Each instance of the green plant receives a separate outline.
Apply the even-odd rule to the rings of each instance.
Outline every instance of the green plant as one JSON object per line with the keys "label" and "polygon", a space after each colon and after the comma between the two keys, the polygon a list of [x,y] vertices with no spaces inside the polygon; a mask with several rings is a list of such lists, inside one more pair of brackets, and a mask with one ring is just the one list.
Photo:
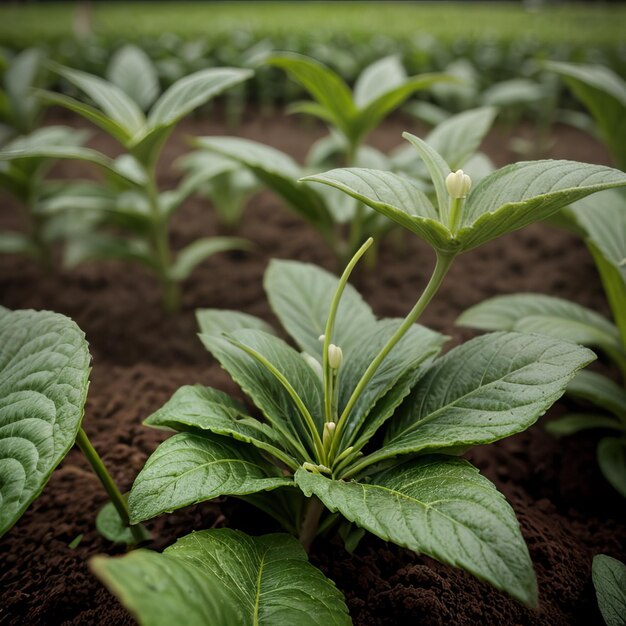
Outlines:
{"label": "green plant", "polygon": [[254,175],[240,163],[204,150],[197,150],[186,155],[177,161],[177,165],[186,172],[187,179],[181,185],[189,184],[193,186],[201,196],[211,201],[216,212],[218,220],[225,229],[234,230],[239,226],[247,201],[260,187],[259,183]]}
{"label": "green plant", "polygon": [[[404,177],[372,170],[342,169],[311,177],[313,181],[336,185],[430,241],[437,253],[437,263],[429,283],[405,319],[377,319],[347,279],[372,242],[364,243],[338,279],[317,267],[292,261],[272,261],[264,279],[271,307],[302,353],[288,346],[263,320],[234,311],[199,310],[200,339],[263,414],[265,422],[253,417],[244,405],[219,390],[198,386],[181,387],[161,409],[147,419],[147,425],[178,431],[156,449],[135,481],[128,500],[134,523],[221,495],[239,496],[271,514],[308,549],[317,534],[341,528],[343,536],[350,539],[349,522],[395,543],[465,569],[530,606],[536,603],[536,584],[532,566],[513,511],[491,483],[458,455],[475,445],[489,443],[526,429],[562,395],[569,380],[595,357],[587,348],[544,336],[502,332],[479,337],[437,358],[445,337],[416,324],[459,253],[557,211],[564,203],[609,187],[626,185],[626,175],[610,168],[562,161],[515,164],[491,174],[466,198],[471,182],[462,172],[449,173],[438,155],[417,138],[411,138],[428,162],[435,186],[443,196],[438,210]],[[129,571],[149,577],[149,570],[132,569],[121,560],[105,580],[124,602],[123,583]],[[133,601],[131,605],[146,623],[161,624]],[[190,549],[190,558],[202,558],[200,545]]]}
{"label": "green plant", "polygon": [[[626,198],[621,190],[607,190],[594,197],[578,201],[563,211],[560,219],[584,238],[594,258],[614,317],[615,323],[592,310],[564,299],[534,293],[499,296],[489,299],[465,311],[458,319],[459,324],[485,330],[515,330],[545,334],[600,349],[616,364],[626,382],[626,264]],[[564,436],[590,429],[598,429],[612,434],[599,440],[597,451],[598,463],[605,477],[619,493],[626,497],[626,390],[609,378],[595,372],[585,371],[578,374],[568,387],[567,394],[591,407],[547,423],[545,428],[556,436]]]}
{"label": "green plant", "polygon": [[[53,244],[60,239],[69,240],[84,236],[95,224],[94,216],[72,210],[78,202],[82,204],[96,203],[101,199],[100,186],[85,182],[69,184],[46,178],[54,160],[43,156],[33,156],[0,162],[0,187],[9,192],[19,203],[24,223],[24,232],[0,231],[0,252],[25,254],[39,261],[43,266],[50,267],[52,263]],[[4,149],[11,152],[28,152],[32,147],[67,150],[79,147],[86,139],[87,133],[63,126],[48,126],[35,131],[26,136],[19,137],[9,142]]]}
{"label": "green plant", "polygon": [[606,626],[624,626],[626,622],[626,565],[618,560],[603,554],[594,555],[592,570],[592,577],[599,608],[605,622]]}
{"label": "green plant", "polygon": [[147,535],[141,526],[129,526],[128,506],[81,426],[89,382],[90,356],[86,337],[75,323],[63,315],[45,311],[13,311],[0,307],[0,502],[0,536],[5,535],[42,491],[53,471],[76,442],[107,492],[117,513],[117,525],[128,534],[121,537],[127,543],[138,543],[146,539]]}
{"label": "green plant", "polygon": [[626,83],[620,76],[610,69],[604,66],[558,62],[546,62],[545,68],[560,75],[578,99],[582,101],[591,114],[596,124],[597,131],[611,154],[617,166],[622,170],[626,170]]}
{"label": "green plant", "polygon": [[[127,232],[127,237],[100,232],[73,242],[67,253],[70,264],[96,258],[119,258],[141,263],[156,273],[161,282],[165,310],[177,310],[180,300],[179,283],[187,277],[198,263],[215,252],[247,246],[246,242],[232,238],[200,238],[178,253],[174,259],[170,247],[168,226],[172,215],[194,188],[189,182],[176,189],[160,192],[156,181],[156,164],[163,145],[176,123],[183,117],[216,95],[250,77],[251,71],[231,68],[206,69],[175,82],[157,101],[146,117],[133,99],[117,86],[93,75],[63,67],[56,67],[55,72],[89,96],[96,106],[84,103],[63,94],[39,91],[39,96],[49,104],[61,105],[83,116],[99,126],[122,144],[128,152],[114,160],[90,148],[61,146],[31,145],[26,148],[0,152],[0,161],[7,161],[35,157],[76,159],[93,163],[103,169],[108,175],[108,184],[103,187],[103,193],[109,200],[94,208],[106,216],[114,226]],[[126,72],[138,70],[133,85],[138,86],[145,77],[140,65],[128,65]]]}
{"label": "green plant", "polygon": [[43,69],[43,53],[35,48],[28,48],[6,61],[0,96],[0,144],[16,135],[28,134],[38,127],[41,117],[43,108],[40,101],[32,94],[33,87],[41,87],[45,79],[45,73]]}

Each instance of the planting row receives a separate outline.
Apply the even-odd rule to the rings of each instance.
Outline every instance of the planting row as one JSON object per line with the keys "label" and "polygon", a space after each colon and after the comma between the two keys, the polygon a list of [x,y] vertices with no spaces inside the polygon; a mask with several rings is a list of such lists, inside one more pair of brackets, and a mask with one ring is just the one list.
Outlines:
{"label": "planting row", "polygon": [[[115,137],[128,152],[115,160],[83,146],[81,132],[50,126],[16,139],[0,153],[2,182],[22,201],[33,231],[3,235],[4,251],[23,252],[50,264],[50,242],[61,236],[69,262],[113,257],[140,262],[153,270],[162,284],[165,308],[178,307],[180,283],[208,253],[249,244],[234,237],[199,240],[174,255],[169,246],[168,219],[190,192],[213,196],[226,224],[235,229],[244,198],[259,185],[269,186],[319,231],[337,254],[340,278],[316,267],[291,261],[272,261],[263,281],[271,307],[297,348],[285,343],[265,321],[236,311],[198,310],[199,339],[250,399],[249,407],[219,390],[195,385],[181,387],[145,424],[175,432],[150,457],[127,496],[120,493],[81,426],[88,386],[90,357],[85,336],[73,322],[56,313],[0,310],[0,498],[0,534],[8,531],[45,486],[50,474],[76,442],[112,498],[97,518],[99,530],[108,539],[138,546],[149,540],[142,521],[224,495],[244,499],[274,518],[286,533],[253,538],[233,529],[205,530],[181,538],[161,554],[140,547],[122,558],[96,557],[90,562],[96,574],[142,624],[196,623],[350,624],[342,593],[306,560],[306,552],[318,536],[338,535],[352,551],[366,532],[465,570],[531,607],[537,604],[536,576],[513,510],[499,491],[460,455],[473,446],[496,441],[527,429],[565,392],[588,408],[550,424],[558,436],[596,427],[608,432],[598,446],[598,461],[617,498],[626,495],[626,391],[611,378],[583,369],[599,355],[626,376],[626,201],[626,174],[618,169],[569,161],[523,161],[497,170],[477,151],[498,110],[483,106],[449,118],[423,140],[406,132],[407,146],[388,156],[362,144],[368,133],[414,91],[450,80],[444,74],[408,78],[396,58],[386,58],[365,70],[352,92],[336,73],[308,58],[282,54],[271,59],[314,97],[297,108],[324,120],[332,132],[314,147],[306,170],[275,149],[238,138],[200,138],[179,165],[188,172],[177,190],[160,191],[154,174],[159,152],[176,122],[212,97],[250,77],[251,71],[229,68],[204,70],[178,81],[162,95],[140,103],[143,73],[110,82],[70,68],[56,67],[54,71],[90,97],[92,105],[51,91],[36,97],[79,113]],[[615,320],[558,298],[528,294],[488,300],[467,311],[458,322],[490,331],[440,356],[446,337],[417,324],[457,257],[504,234],[550,218],[582,235],[594,256]],[[378,319],[348,280],[358,261],[376,262],[374,241],[399,226],[430,244],[438,262],[429,281],[405,319]],[[622,170],[624,84],[586,67],[553,64],[589,108]],[[599,604],[608,626],[622,622],[626,567],[607,555],[597,555],[592,571]],[[105,174],[104,183],[51,181],[45,175],[52,159],[80,159],[97,165]]]}

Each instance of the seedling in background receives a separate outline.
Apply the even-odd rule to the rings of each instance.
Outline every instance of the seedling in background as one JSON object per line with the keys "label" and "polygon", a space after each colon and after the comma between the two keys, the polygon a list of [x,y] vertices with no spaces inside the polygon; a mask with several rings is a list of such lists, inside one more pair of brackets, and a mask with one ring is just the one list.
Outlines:
{"label": "seedling in background", "polygon": [[[83,237],[93,227],[98,216],[75,211],[77,199],[80,206],[101,201],[100,186],[87,182],[67,183],[46,178],[55,160],[42,156],[0,161],[0,186],[13,196],[19,203],[24,223],[24,231],[0,231],[0,252],[24,254],[36,260],[46,267],[51,267],[53,246],[56,241]],[[61,126],[48,126],[35,131],[28,135],[14,139],[5,146],[6,151],[27,151],[34,146],[38,148],[45,146],[53,149],[76,148],[86,140],[87,132]]]}
{"label": "seedling in background", "polygon": [[45,311],[13,311],[0,307],[0,459],[0,536],[4,535],[18,520],[43,489],[54,470],[76,442],[108,494],[117,513],[117,531],[103,533],[107,538],[134,544],[147,540],[147,534],[141,526],[129,526],[128,508],[124,499],[89,440],[81,425],[89,382],[90,356],[85,336],[75,323],[63,315]]}
{"label": "seedling in background", "polygon": [[[207,69],[188,76],[175,83],[157,100],[146,117],[134,100],[117,86],[93,75],[55,65],[56,72],[87,95],[96,105],[86,104],[70,97],[52,92],[39,92],[40,97],[48,103],[63,106],[81,115],[99,126],[122,144],[128,152],[114,160],[92,149],[78,147],[30,146],[25,149],[0,152],[0,160],[8,161],[30,157],[65,158],[91,162],[105,171],[108,176],[108,184],[102,188],[109,201],[94,208],[107,217],[112,225],[126,232],[126,237],[100,232],[76,242],[68,249],[68,260],[70,264],[101,258],[116,258],[140,263],[152,270],[160,280],[165,310],[174,311],[180,306],[180,282],[187,277],[198,263],[216,252],[248,246],[246,242],[233,238],[200,238],[173,256],[169,240],[169,221],[184,199],[195,190],[194,181],[188,181],[176,189],[160,192],[156,181],[156,166],[161,149],[176,123],[183,117],[218,94],[250,77],[251,71],[232,68]],[[141,93],[146,92],[139,87],[146,78],[139,66],[128,65],[127,71],[138,68],[134,81],[127,81]]]}
{"label": "seedling in background", "polygon": [[[500,296],[486,300],[470,308],[459,317],[458,324],[486,330],[515,330],[545,334],[599,349],[613,361],[626,381],[626,250],[626,198],[622,190],[610,190],[577,202],[562,211],[559,221],[584,238],[596,263],[614,319],[615,323],[592,310],[564,299],[531,293]],[[567,436],[584,430],[597,429],[611,434],[600,439],[597,450],[598,462],[604,476],[619,493],[626,497],[626,390],[611,379],[596,372],[585,371],[578,374],[568,387],[567,394],[586,404],[581,411],[570,414],[546,424],[546,429],[556,436]]]}
{"label": "seedling in background", "polygon": [[[193,141],[201,149],[198,153],[213,153],[245,166],[261,182],[282,198],[290,208],[314,226],[333,250],[339,262],[344,266],[346,254],[350,259],[358,246],[354,228],[345,239],[341,229],[356,218],[357,203],[351,198],[330,188],[298,183],[297,179],[316,171],[335,157],[337,144],[331,135],[313,145],[309,154],[306,167],[301,167],[287,154],[258,142],[236,137],[202,137]],[[476,183],[493,171],[494,166],[485,155],[477,151],[494,120],[496,112],[493,108],[485,107],[451,117],[431,132],[425,140],[435,150],[439,151],[454,169],[464,167]],[[411,145],[394,150],[389,157],[369,146],[361,146],[357,156],[358,164],[365,167],[388,168],[412,178],[414,183],[430,196],[434,191],[428,170]],[[391,222],[368,208],[363,216],[362,229],[364,233],[380,238],[390,230]]]}
{"label": "seedling in background", "polygon": [[[200,502],[224,495],[240,496],[273,516],[307,548],[321,532],[330,533],[351,523],[388,541],[462,568],[529,605],[536,605],[536,582],[528,552],[512,510],[494,486],[458,455],[475,445],[493,442],[528,428],[561,396],[573,375],[596,357],[590,350],[572,343],[543,336],[503,331],[480,337],[437,357],[446,337],[415,324],[438,289],[457,254],[558,210],[567,202],[605,188],[626,185],[626,174],[605,167],[566,162],[517,164],[495,172],[471,191],[467,175],[444,170],[440,156],[415,141],[427,161],[441,200],[437,209],[406,179],[383,171],[345,169],[313,177],[315,181],[336,185],[418,233],[435,247],[438,260],[430,281],[406,318],[378,320],[347,279],[372,242],[363,243],[339,279],[314,266],[290,261],[272,261],[264,279],[271,307],[302,353],[290,347],[261,319],[233,311],[199,310],[200,339],[263,414],[265,422],[253,417],[244,405],[219,390],[198,386],[182,387],[165,406],[148,418],[146,424],[179,432],[157,448],[134,483],[128,500],[133,523]],[[152,570],[170,561],[153,553],[148,564],[129,559],[98,560],[96,570],[110,588],[139,618],[155,624],[167,623],[136,600],[149,590]],[[201,545],[189,546],[188,559],[206,562]],[[167,598],[170,608],[189,601],[174,591]],[[130,595],[123,588],[130,576],[139,581]],[[259,570],[246,566],[248,579],[253,581]],[[224,577],[237,566],[223,563]],[[199,568],[193,580],[203,579]]]}

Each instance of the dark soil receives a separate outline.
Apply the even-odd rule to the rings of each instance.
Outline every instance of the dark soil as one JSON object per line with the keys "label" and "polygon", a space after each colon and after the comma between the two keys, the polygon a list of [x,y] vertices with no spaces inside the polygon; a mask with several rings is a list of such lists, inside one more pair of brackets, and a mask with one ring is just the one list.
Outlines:
{"label": "dark soil", "polygon": [[[262,276],[270,257],[301,259],[333,269],[333,258],[318,235],[267,191],[252,199],[240,234],[257,244],[253,253],[219,254],[201,265],[184,286],[183,311],[170,318],[160,313],[158,286],[145,271],[114,262],[87,265],[73,271],[44,274],[33,263],[19,257],[3,257],[0,268],[1,304],[10,308],[51,309],[71,316],[87,333],[93,356],[93,373],[84,426],[120,486],[126,490],[163,435],[140,424],[182,384],[203,383],[240,395],[235,385],[204,350],[195,336],[194,308],[213,307],[243,310],[275,323],[262,290]],[[472,451],[468,457],[503,491],[518,515],[538,575],[540,607],[529,610],[465,573],[368,536],[351,557],[339,547],[318,542],[311,557],[344,592],[355,624],[486,625],[540,624],[545,626],[602,624],[590,578],[592,556],[601,551],[623,560],[626,556],[626,515],[621,498],[603,480],[595,463],[596,434],[572,437],[557,443],[538,424],[520,435]],[[0,543],[0,624],[129,624],[133,621],[91,574],[86,563],[94,554],[122,552],[97,534],[93,520],[107,497],[78,451],[73,450],[55,472],[41,496]],[[451,346],[473,334],[454,326],[454,320],[467,307],[494,294],[535,291],[562,296],[606,312],[602,289],[587,251],[578,238],[544,225],[535,225],[461,256],[422,322],[453,337]],[[389,239],[383,244],[378,268],[356,275],[357,285],[379,316],[398,316],[406,313],[423,287],[434,262],[430,251],[415,238],[406,236],[406,252],[398,255]],[[149,523],[157,550],[192,531],[222,524],[258,533],[276,529],[271,521],[233,499],[189,508]],[[319,126],[303,126],[301,120],[279,117],[264,119],[249,114],[235,133],[263,141],[302,159],[312,141],[324,133]],[[199,235],[219,232],[209,205],[197,198],[189,200],[174,220],[172,238],[177,249]],[[160,170],[164,188],[175,184],[177,173],[168,166],[184,150],[186,135],[229,134],[222,122],[190,121],[183,124],[167,146]],[[557,127],[551,156],[606,163],[608,158],[601,146],[576,131]],[[398,116],[385,123],[372,137],[372,144],[387,150],[400,142],[401,130],[415,130],[409,119]],[[504,130],[491,134],[484,147],[499,166],[513,160]],[[7,200],[0,219],[0,227],[16,227],[20,220],[14,205]],[[55,168],[59,176],[91,175],[90,168],[64,162]],[[112,155],[118,150],[112,141],[95,132],[92,145]],[[67,546],[80,533],[84,536],[75,550]],[[550,415],[565,410],[561,402]]]}

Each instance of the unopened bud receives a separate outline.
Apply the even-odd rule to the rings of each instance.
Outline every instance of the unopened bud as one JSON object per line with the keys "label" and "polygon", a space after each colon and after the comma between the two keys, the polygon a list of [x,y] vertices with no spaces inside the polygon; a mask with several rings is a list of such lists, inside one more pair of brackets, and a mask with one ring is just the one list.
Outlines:
{"label": "unopened bud", "polygon": [[335,422],[330,421],[324,424],[323,436],[322,440],[325,448],[328,448],[332,439],[332,436],[335,430],[336,426]]}
{"label": "unopened bud", "polygon": [[331,368],[335,370],[339,369],[343,359],[343,354],[341,348],[334,344],[330,344],[328,350],[328,362]]}
{"label": "unopened bud", "polygon": [[318,341],[323,342],[325,341],[325,334],[320,334],[318,338]]}
{"label": "unopened bud", "polygon": [[471,178],[460,169],[455,172],[451,172],[446,179],[446,185],[449,195],[454,199],[461,199],[466,197],[470,190],[472,183]]}

